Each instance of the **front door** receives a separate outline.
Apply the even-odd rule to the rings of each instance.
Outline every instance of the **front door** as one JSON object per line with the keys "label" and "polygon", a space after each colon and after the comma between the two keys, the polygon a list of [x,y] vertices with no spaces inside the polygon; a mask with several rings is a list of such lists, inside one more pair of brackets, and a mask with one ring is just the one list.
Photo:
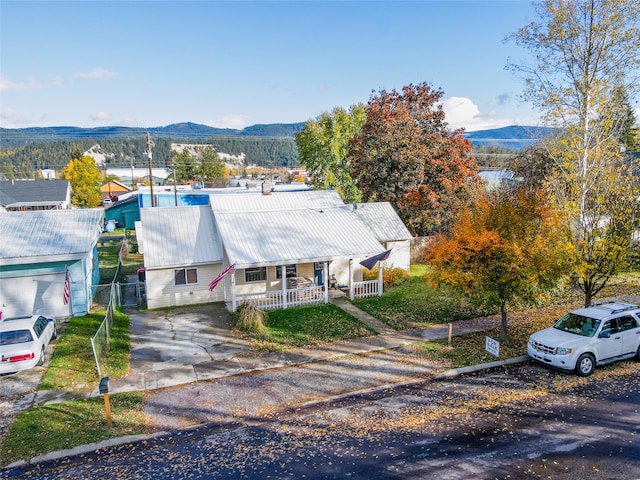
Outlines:
{"label": "front door", "polygon": [[324,263],[320,262],[315,262],[314,265],[314,273],[315,285],[318,286],[323,286],[324,284]]}

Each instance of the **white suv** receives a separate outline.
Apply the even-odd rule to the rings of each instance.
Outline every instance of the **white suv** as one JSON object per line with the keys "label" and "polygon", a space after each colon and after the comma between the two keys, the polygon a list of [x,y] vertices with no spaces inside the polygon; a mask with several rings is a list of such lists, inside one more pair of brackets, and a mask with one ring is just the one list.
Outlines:
{"label": "white suv", "polygon": [[595,366],[635,357],[640,361],[640,306],[617,302],[609,302],[575,310],[565,315],[552,327],[536,332],[528,340],[527,353],[532,359],[546,365],[565,370],[573,370],[581,376],[589,376],[594,370]]}

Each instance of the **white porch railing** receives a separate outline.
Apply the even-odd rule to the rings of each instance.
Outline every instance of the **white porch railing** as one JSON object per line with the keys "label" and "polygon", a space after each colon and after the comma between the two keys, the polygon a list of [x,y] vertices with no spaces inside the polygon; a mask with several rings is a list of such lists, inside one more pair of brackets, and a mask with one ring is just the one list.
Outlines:
{"label": "white porch railing", "polygon": [[243,303],[251,302],[261,309],[265,310],[272,309],[277,309],[305,305],[319,304],[325,302],[325,296],[322,287],[313,286],[309,287],[287,290],[286,293],[286,304],[283,300],[283,290],[246,294],[240,294],[236,295],[237,307]]}
{"label": "white porch railing", "polygon": [[355,282],[353,284],[353,294],[352,298],[364,298],[371,297],[379,295],[379,286],[380,284],[378,280],[367,280],[369,281]]}

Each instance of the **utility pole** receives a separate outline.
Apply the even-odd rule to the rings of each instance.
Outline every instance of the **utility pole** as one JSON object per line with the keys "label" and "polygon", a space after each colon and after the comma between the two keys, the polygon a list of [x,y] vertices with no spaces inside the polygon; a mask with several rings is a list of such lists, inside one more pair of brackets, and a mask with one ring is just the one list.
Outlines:
{"label": "utility pole", "polygon": [[155,201],[153,191],[153,187],[152,164],[152,143],[149,132],[146,134],[147,146],[147,151],[145,152],[148,159],[149,179],[150,187],[151,203],[151,207],[155,207]]}

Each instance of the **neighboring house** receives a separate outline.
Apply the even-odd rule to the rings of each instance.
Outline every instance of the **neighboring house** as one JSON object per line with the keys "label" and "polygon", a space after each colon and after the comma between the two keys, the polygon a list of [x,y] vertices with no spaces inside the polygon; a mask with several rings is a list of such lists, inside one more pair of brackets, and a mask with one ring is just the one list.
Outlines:
{"label": "neighboring house", "polygon": [[123,195],[120,195],[117,201],[109,205],[105,206],[105,222],[115,221],[117,228],[135,229],[135,222],[140,221],[140,208],[138,202],[138,192],[134,191]]}
{"label": "neighboring house", "polygon": [[384,264],[409,271],[410,267],[411,247],[411,240],[413,237],[392,206],[389,202],[377,202],[373,203],[361,203],[350,206],[344,208],[352,208],[354,213],[370,228],[377,239],[385,248],[390,251],[390,255],[384,260]]}
{"label": "neighboring house", "polygon": [[139,251],[144,254],[146,300],[149,308],[205,303],[224,300],[222,289],[209,292],[208,285],[220,272],[223,258],[222,247],[214,221],[210,206],[181,206],[179,207],[168,207],[146,208],[141,210],[141,219],[136,230]]}
{"label": "neighboring house", "polygon": [[22,180],[0,181],[0,210],[7,211],[46,210],[71,208],[71,188],[68,180],[51,179],[49,180]]}
{"label": "neighboring house", "polygon": [[[109,168],[105,171],[107,176],[112,175],[118,177],[123,184],[128,184],[132,186],[140,181],[140,180],[149,181],[149,168],[137,167],[133,167],[129,168]],[[166,183],[169,176],[167,169],[159,167],[152,166],[153,185],[162,185]]]}
{"label": "neighboring house", "polygon": [[106,183],[100,187],[101,191],[102,199],[109,199],[113,201],[117,201],[121,195],[131,192],[131,188],[116,180],[113,180]]}
{"label": "neighboring house", "polygon": [[[386,249],[360,215],[342,202],[336,191],[322,191],[227,194],[209,195],[210,206],[143,208],[141,212],[141,221],[136,231],[145,261],[147,306],[151,308],[226,300],[232,311],[242,302],[253,301],[265,308],[284,308],[295,305],[327,302],[331,278],[352,296],[368,296],[382,294],[381,277],[376,281],[363,282],[360,261],[385,253]],[[231,264],[235,271],[228,275],[210,293],[209,284]],[[384,240],[391,243],[407,241],[404,232],[399,235],[395,234]],[[381,207],[385,215],[397,216],[392,208]]]}
{"label": "neighboring house", "polygon": [[[61,317],[85,315],[90,309],[93,296],[92,289],[99,281],[97,243],[102,231],[104,213],[102,209],[67,209],[59,210],[13,212],[0,213],[0,307],[4,318],[20,317],[40,314]],[[67,271],[69,275],[69,294],[65,299],[65,282]]]}

